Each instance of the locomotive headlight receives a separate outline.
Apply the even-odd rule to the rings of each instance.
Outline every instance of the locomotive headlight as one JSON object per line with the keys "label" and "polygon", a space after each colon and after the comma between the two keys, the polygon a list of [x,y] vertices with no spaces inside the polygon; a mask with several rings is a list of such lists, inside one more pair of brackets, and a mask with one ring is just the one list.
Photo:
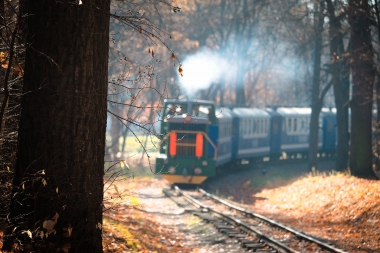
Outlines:
{"label": "locomotive headlight", "polygon": [[168,172],[172,174],[176,173],[175,172],[175,167],[171,166],[170,165]]}
{"label": "locomotive headlight", "polygon": [[202,161],[202,165],[205,166],[209,165],[208,164],[208,162],[206,161]]}
{"label": "locomotive headlight", "polygon": [[203,171],[199,168],[195,168],[194,171],[195,174],[201,174],[202,172]]}
{"label": "locomotive headlight", "polygon": [[182,117],[184,118],[184,122],[186,123],[190,123],[192,120],[192,116],[189,114],[183,114]]}

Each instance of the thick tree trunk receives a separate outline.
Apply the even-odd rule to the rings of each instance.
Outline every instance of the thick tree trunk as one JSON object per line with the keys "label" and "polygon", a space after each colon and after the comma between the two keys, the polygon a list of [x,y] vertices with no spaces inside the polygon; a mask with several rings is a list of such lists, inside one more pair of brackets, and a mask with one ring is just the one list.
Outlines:
{"label": "thick tree trunk", "polygon": [[329,26],[330,48],[330,67],[331,71],[335,102],[337,113],[337,138],[336,161],[336,170],[341,171],[347,169],[348,155],[348,123],[346,115],[347,115],[347,107],[348,103],[344,90],[342,86],[342,81],[341,77],[342,73],[341,65],[342,57],[342,52],[339,46],[342,40],[341,28],[341,24],[339,19],[335,15],[335,9],[331,0],[327,0],[327,8],[330,22],[329,20],[330,28]]}
{"label": "thick tree trunk", "polygon": [[[340,88],[342,96],[341,98],[343,103],[341,107],[341,112],[337,121],[339,125],[338,132],[339,130],[338,141],[340,146],[339,151],[339,155],[337,155],[336,170],[343,170],[347,169],[348,165],[349,155],[349,103],[350,81],[350,69],[347,58],[343,58],[340,63]],[[341,55],[346,52],[343,45],[343,38],[342,34],[339,34],[338,49]]]}
{"label": "thick tree trunk", "polygon": [[[20,125],[14,189],[15,194],[12,200],[11,217],[15,226],[19,226],[14,233],[21,242],[28,243],[28,238],[23,231],[28,230],[33,232],[33,248],[29,251],[52,252],[70,248],[70,252],[102,252],[101,226],[102,220],[103,180],[107,100],[107,75],[109,20],[109,0],[84,1],[80,6],[74,1],[36,1],[21,1],[26,19],[27,45],[24,87]],[[51,220],[55,214],[60,215],[54,227],[55,233],[51,233],[48,238],[40,239],[36,231],[50,232],[43,228],[44,221]]]}
{"label": "thick tree trunk", "polygon": [[315,5],[316,9],[319,9],[318,17],[314,19],[316,23],[315,26],[315,45],[313,69],[312,97],[312,101],[311,106],[312,109],[310,121],[310,125],[309,142],[310,142],[309,149],[309,171],[313,168],[318,169],[317,159],[318,147],[319,123],[319,117],[322,106],[323,99],[324,98],[320,99],[320,75],[321,65],[322,38],[324,11],[324,3],[322,0],[319,7],[316,2]]}
{"label": "thick tree trunk", "polygon": [[[380,75],[379,71],[376,71],[375,93],[376,101],[376,106],[377,110],[374,127],[374,138],[375,136],[374,150],[375,166],[374,171],[377,177],[380,178]],[[376,15],[377,27],[377,35],[379,42],[380,40],[380,12],[379,3],[376,1],[374,4],[375,11]]]}
{"label": "thick tree trunk", "polygon": [[368,1],[354,0],[349,0],[349,23],[351,27],[351,61],[352,79],[353,85],[352,90],[351,113],[351,133],[350,168],[353,175],[365,177],[373,176],[372,163],[372,131],[371,131],[373,86],[374,78],[373,55],[371,40],[370,21],[369,5]]}
{"label": "thick tree trunk", "polygon": [[[375,142],[373,146],[374,151],[374,155],[375,165],[374,171],[377,177],[380,178],[380,113],[379,109],[377,109],[377,112],[374,124],[374,132]],[[378,108],[380,108],[380,76],[378,72],[376,75],[375,90],[376,104],[376,108]]]}

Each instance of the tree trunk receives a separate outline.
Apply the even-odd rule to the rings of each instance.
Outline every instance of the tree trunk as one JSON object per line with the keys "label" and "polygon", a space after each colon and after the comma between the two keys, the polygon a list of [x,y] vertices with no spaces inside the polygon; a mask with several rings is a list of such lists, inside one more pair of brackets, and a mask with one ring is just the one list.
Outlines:
{"label": "tree trunk", "polygon": [[336,160],[336,170],[341,171],[347,169],[348,155],[348,124],[346,115],[347,113],[347,106],[348,102],[345,98],[344,91],[341,78],[342,72],[341,66],[342,56],[341,48],[339,46],[341,42],[342,38],[341,29],[341,24],[339,19],[335,15],[335,9],[331,0],[327,0],[327,8],[330,22],[329,20],[330,54],[330,68],[332,77],[332,81],[334,92],[335,103],[337,112],[337,137]]}
{"label": "tree trunk", "polygon": [[[111,156],[113,159],[114,160],[120,150],[120,146],[119,141],[121,133],[121,123],[118,117],[113,116],[111,122],[111,135],[112,139],[111,150],[112,151]],[[117,114],[117,115],[121,115],[121,111],[119,107],[119,105],[115,105],[114,109],[113,107],[113,112]]]}
{"label": "tree trunk", "polygon": [[223,82],[221,82],[218,84],[219,94],[220,103],[219,105],[220,107],[224,106],[224,90],[225,90],[223,86]]}
{"label": "tree trunk", "polygon": [[374,138],[375,136],[374,151],[375,165],[374,172],[379,179],[380,177],[380,109],[379,111],[380,105],[380,76],[378,72],[376,76],[375,88],[376,104],[377,112],[374,127]]}
{"label": "tree trunk", "polygon": [[353,85],[352,90],[351,113],[351,133],[350,168],[353,175],[365,177],[369,177],[373,176],[372,163],[372,130],[371,132],[373,84],[374,80],[373,55],[371,40],[370,21],[369,5],[368,1],[354,0],[349,0],[349,23],[351,27],[351,61],[352,79]]}
{"label": "tree trunk", "polygon": [[242,66],[241,65],[238,69],[237,74],[235,86],[235,90],[236,98],[235,104],[238,106],[245,106],[246,104],[245,93],[244,80],[244,76],[245,74]]}
{"label": "tree trunk", "polygon": [[[380,75],[379,71],[376,71],[375,93],[376,101],[376,106],[377,110],[374,127],[374,134],[375,138],[374,149],[375,166],[374,171],[377,177],[380,178]],[[377,35],[379,42],[380,40],[380,12],[379,3],[376,1],[374,4],[375,11],[377,24]]]}
{"label": "tree trunk", "polygon": [[6,22],[5,19],[5,5],[4,1],[6,0],[0,0],[0,26],[4,26]]}
{"label": "tree trunk", "polygon": [[[127,140],[129,129],[129,128],[124,126],[124,130],[122,134],[123,138],[122,149],[121,151],[124,153],[125,152],[125,148]],[[126,125],[129,126],[129,125],[130,124]]]}
{"label": "tree trunk", "polygon": [[[337,158],[336,169],[339,170],[343,170],[347,169],[348,165],[349,155],[349,104],[350,80],[350,69],[347,58],[342,58],[340,64],[340,84],[343,104],[341,110],[342,111],[338,122],[338,117],[337,120],[340,128],[338,129],[341,133],[337,141],[341,143],[340,152],[339,157],[337,154]],[[344,48],[343,40],[343,36],[340,32],[338,43],[338,49],[341,55],[346,52],[347,52]]]}
{"label": "tree trunk", "polygon": [[[14,189],[11,210],[11,216],[14,226],[18,226],[13,235],[27,245],[29,241],[27,234],[22,232],[26,230],[33,232],[33,245],[30,251],[45,252],[54,252],[70,248],[70,252],[103,252],[101,235],[105,134],[106,127],[109,15],[110,0],[96,0],[79,5],[72,1],[21,1],[23,16],[27,17],[25,28],[27,39],[26,63],[19,134]],[[39,239],[37,231],[50,232],[43,228],[44,221],[54,222],[53,215],[59,215],[54,227],[55,233],[51,233],[48,238]]]}
{"label": "tree trunk", "polygon": [[323,98],[321,100],[319,96],[320,92],[320,78],[321,62],[322,40],[323,22],[324,16],[323,14],[324,10],[324,2],[320,0],[320,4],[319,8],[316,2],[315,7],[319,9],[318,16],[315,20],[315,42],[314,61],[313,72],[312,95],[312,100],[311,107],[312,109],[310,121],[310,125],[309,142],[310,142],[309,149],[309,171],[313,168],[317,169],[317,161],[318,145],[319,123],[319,117],[322,106]]}

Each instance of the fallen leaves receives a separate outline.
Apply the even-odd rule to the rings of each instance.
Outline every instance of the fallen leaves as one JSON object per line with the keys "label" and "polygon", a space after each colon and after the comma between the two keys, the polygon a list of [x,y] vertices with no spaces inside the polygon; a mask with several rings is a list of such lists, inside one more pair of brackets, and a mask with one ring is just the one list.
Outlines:
{"label": "fallen leaves", "polygon": [[[232,190],[227,194],[238,201],[242,195],[251,197],[244,199],[245,206],[257,212],[312,235],[325,239],[350,252],[362,253],[366,252],[380,252],[380,182],[375,180],[367,180],[341,174],[329,175],[331,176],[322,175],[301,177],[297,180],[293,179],[280,187],[269,189],[260,189],[252,187],[249,183],[239,183],[239,187],[230,186]],[[113,207],[106,212],[103,224],[97,224],[97,228],[103,228],[103,244],[105,253],[116,252],[154,252],[158,253],[169,252],[204,252],[199,247],[186,244],[187,238],[180,235],[174,226],[164,224],[139,201],[140,196],[132,193],[148,187],[153,187],[158,190],[164,186],[165,182],[158,180],[142,180],[136,179],[123,184],[119,183],[114,187],[110,187],[110,192],[107,192],[105,198]],[[163,211],[166,207],[166,203],[162,203]],[[0,240],[2,235],[0,230]]]}
{"label": "fallen leaves", "polygon": [[128,227],[124,224],[113,220],[109,218],[105,217],[103,220],[103,246],[105,252],[123,252],[126,250],[136,251],[141,250],[141,246],[138,240],[129,232]]}
{"label": "fallen leaves", "polygon": [[[103,222],[103,240],[104,252],[154,252],[158,253],[169,252],[181,252],[185,253],[193,251],[182,243],[187,240],[174,231],[172,226],[163,225],[154,214],[149,213],[143,205],[139,201],[138,196],[132,196],[131,189],[135,191],[151,186],[155,184],[157,190],[160,191],[165,182],[157,180],[137,180],[132,181],[128,184],[118,184],[116,188],[106,194],[107,197],[113,196],[112,201],[119,199],[117,195],[122,193],[125,201],[117,205],[113,208],[106,212]],[[162,203],[162,208],[165,209],[165,203]]]}
{"label": "fallen leaves", "polygon": [[300,179],[289,185],[269,190],[265,189],[259,193],[253,194],[253,197],[257,199],[252,207],[256,211],[294,227],[327,240],[332,240],[339,246],[351,252],[380,252],[380,222],[380,195],[379,182],[374,180],[367,180],[341,174],[336,175],[308,177]]}

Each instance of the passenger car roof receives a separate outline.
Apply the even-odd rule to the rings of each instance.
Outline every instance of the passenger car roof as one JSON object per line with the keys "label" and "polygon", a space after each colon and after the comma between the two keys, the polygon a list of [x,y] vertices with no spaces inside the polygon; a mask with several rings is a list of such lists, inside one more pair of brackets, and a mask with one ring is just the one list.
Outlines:
{"label": "passenger car roof", "polygon": [[311,108],[300,108],[292,107],[288,108],[284,107],[280,107],[279,109],[278,107],[276,111],[283,116],[297,116],[310,115],[311,113]]}
{"label": "passenger car roof", "polygon": [[264,109],[252,108],[233,108],[233,113],[235,116],[243,118],[254,117],[269,118],[270,116],[270,114],[266,111]]}
{"label": "passenger car roof", "polygon": [[218,119],[225,118],[232,118],[233,116],[233,115],[232,111],[228,108],[224,107],[219,107],[221,108],[216,108],[215,110],[215,114]]}

